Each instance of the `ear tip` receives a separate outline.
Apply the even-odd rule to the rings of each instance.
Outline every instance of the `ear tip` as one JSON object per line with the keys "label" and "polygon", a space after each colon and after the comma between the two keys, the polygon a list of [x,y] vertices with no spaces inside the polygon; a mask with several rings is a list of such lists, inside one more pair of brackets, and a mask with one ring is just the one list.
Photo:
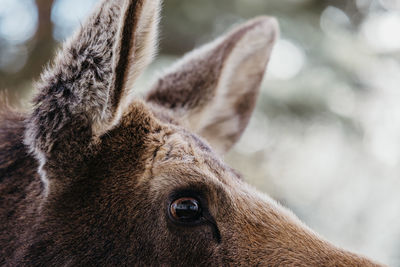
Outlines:
{"label": "ear tip", "polygon": [[279,37],[280,33],[280,29],[278,20],[274,17],[266,16],[262,16],[254,18],[247,23],[248,27],[250,27],[249,32],[252,32],[260,37],[264,37],[268,43],[275,43],[276,41]]}

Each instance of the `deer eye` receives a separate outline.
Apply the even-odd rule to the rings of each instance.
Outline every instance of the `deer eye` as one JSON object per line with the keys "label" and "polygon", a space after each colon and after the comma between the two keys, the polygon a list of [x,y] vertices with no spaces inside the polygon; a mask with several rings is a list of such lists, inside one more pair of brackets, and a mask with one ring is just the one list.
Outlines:
{"label": "deer eye", "polygon": [[188,197],[183,197],[175,200],[170,204],[169,209],[169,213],[172,218],[173,219],[178,222],[185,223],[195,222],[199,220],[202,216],[202,212],[200,204],[198,200],[194,198]]}

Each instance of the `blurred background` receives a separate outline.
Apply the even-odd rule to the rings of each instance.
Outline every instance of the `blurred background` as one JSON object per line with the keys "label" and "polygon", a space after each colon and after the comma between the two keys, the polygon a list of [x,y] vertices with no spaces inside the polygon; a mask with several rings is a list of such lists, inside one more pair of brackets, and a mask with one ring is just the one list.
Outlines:
{"label": "blurred background", "polygon": [[[268,14],[278,18],[282,32],[281,39],[274,50],[257,109],[248,129],[234,151],[227,156],[226,160],[244,174],[249,182],[290,208],[305,222],[324,237],[345,248],[362,253],[393,266],[400,266],[400,0],[187,0],[165,0],[161,26],[160,55],[141,80],[141,88],[148,87],[160,71],[186,52],[218,36],[235,24],[257,15]],[[25,105],[32,94],[32,84],[59,45],[81,24],[97,0],[0,0],[0,95],[6,91],[10,102]]]}

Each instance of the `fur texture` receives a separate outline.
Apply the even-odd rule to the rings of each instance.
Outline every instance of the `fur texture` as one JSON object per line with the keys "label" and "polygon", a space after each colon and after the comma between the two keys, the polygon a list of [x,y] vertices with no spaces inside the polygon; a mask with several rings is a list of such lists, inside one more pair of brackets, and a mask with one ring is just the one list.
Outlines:
{"label": "fur texture", "polygon": [[278,35],[277,31],[270,31],[271,28],[278,29],[276,20],[268,17],[261,17],[245,24],[226,35],[205,46],[190,53],[172,67],[169,73],[161,78],[147,96],[147,101],[164,107],[174,112],[173,116],[183,122],[187,128],[207,139],[216,151],[222,154],[229,150],[238,139],[247,125],[255,105],[259,89],[273,45]]}
{"label": "fur texture", "polygon": [[[236,28],[216,41],[188,55],[158,80],[144,101],[133,97],[135,80],[151,60],[155,49],[160,4],[158,0],[104,0],[78,32],[64,44],[50,68],[46,70],[37,86],[38,93],[31,112],[24,114],[6,111],[0,117],[0,266],[114,266],[118,265],[147,266],[245,266],[380,266],[370,260],[335,247],[310,230],[290,212],[265,195],[259,193],[245,183],[237,173],[219,158],[218,153],[225,153],[239,138],[246,126],[253,110],[262,78],[274,43],[278,34],[277,21],[267,17],[258,18]],[[170,214],[171,202],[181,197],[196,199],[202,213],[196,223],[175,221]]]}

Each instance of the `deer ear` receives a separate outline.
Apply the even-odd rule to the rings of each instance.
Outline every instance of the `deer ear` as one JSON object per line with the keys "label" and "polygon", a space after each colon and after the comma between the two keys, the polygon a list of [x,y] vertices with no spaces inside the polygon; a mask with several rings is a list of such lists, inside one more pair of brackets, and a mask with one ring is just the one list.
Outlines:
{"label": "deer ear", "polygon": [[188,54],[171,69],[164,77],[160,78],[147,96],[148,102],[170,109],[178,119],[182,120],[186,127],[207,139],[217,152],[224,153],[230,149],[237,141],[246,127],[255,105],[259,90],[271,52],[279,31],[277,21],[268,17],[261,17],[250,21],[243,25],[238,27],[225,36]]}
{"label": "deer ear", "polygon": [[[111,119],[116,123],[121,116],[122,111],[126,109],[132,101],[134,93],[133,87],[134,83],[138,77],[151,62],[155,54],[158,37],[158,31],[160,4],[160,0],[129,0],[124,2],[124,6],[114,47],[113,68],[113,78],[111,86],[112,89],[110,93],[111,98],[109,102]],[[110,126],[101,122],[97,130],[99,135],[106,132]]]}
{"label": "deer ear", "polygon": [[135,80],[150,62],[154,53],[157,39],[157,28],[159,17],[160,0],[103,0],[99,5],[94,13],[74,36],[65,43],[55,59],[52,66],[42,74],[41,81],[37,84],[38,94],[34,101],[34,111],[30,119],[27,134],[27,142],[34,148],[48,152],[52,149],[53,145],[58,139],[58,133],[68,131],[68,124],[80,122],[74,126],[88,128],[92,136],[98,136],[106,132],[118,122],[121,112],[130,101],[130,96],[133,92],[132,88]]}
{"label": "deer ear", "polygon": [[25,142],[40,161],[42,166],[49,160],[75,158],[82,154],[76,151],[87,149],[95,138],[105,133],[118,123],[123,110],[129,102],[135,80],[150,62],[155,51],[159,16],[160,0],[102,0],[95,11],[77,32],[65,43],[53,62],[52,66],[43,73],[40,81],[37,85],[38,94],[34,100],[34,109],[28,120],[25,136]]}

